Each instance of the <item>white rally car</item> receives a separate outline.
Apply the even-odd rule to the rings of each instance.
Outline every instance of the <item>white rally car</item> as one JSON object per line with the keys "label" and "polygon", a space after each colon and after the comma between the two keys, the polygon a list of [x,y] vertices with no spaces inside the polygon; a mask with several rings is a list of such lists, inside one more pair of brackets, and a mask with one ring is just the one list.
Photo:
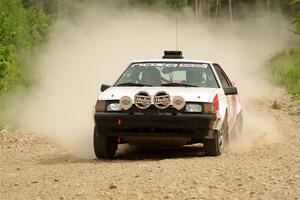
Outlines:
{"label": "white rally car", "polygon": [[232,83],[223,70],[217,63],[195,60],[184,60],[181,51],[165,51],[163,59],[138,61],[132,62],[129,66],[113,86],[103,85],[101,87],[102,94],[98,98],[95,108],[94,149],[97,158],[113,158],[116,152],[118,144],[126,143],[140,145],[184,145],[198,143],[203,143],[205,154],[212,156],[217,156],[222,154],[228,143],[229,139],[236,138],[240,132],[242,127],[242,110],[237,93],[237,88]]}

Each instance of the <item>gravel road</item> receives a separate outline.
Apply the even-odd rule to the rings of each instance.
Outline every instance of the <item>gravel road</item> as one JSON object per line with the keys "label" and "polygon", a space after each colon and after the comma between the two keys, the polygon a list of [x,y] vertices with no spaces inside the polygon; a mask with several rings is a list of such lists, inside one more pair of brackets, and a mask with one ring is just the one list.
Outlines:
{"label": "gravel road", "polygon": [[178,149],[152,149],[128,148],[118,153],[117,159],[110,161],[103,161],[79,159],[70,155],[61,147],[51,140],[44,137],[35,135],[19,130],[13,131],[1,130],[1,172],[0,199],[126,199],[300,199],[300,125],[299,104],[291,102],[287,96],[275,100],[280,104],[280,109],[271,109],[274,99],[264,100],[257,100],[253,103],[259,112],[270,114],[279,124],[279,131],[282,138],[279,143],[259,145],[250,150],[241,152],[230,150],[225,154],[219,157],[205,157],[201,145],[189,146]]}

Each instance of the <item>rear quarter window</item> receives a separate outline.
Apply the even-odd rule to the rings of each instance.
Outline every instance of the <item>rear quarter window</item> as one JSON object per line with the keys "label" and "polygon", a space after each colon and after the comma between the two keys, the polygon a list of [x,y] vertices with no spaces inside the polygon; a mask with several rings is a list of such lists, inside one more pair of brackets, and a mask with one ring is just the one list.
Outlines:
{"label": "rear quarter window", "polygon": [[220,81],[223,88],[231,87],[231,83],[230,83],[229,79],[221,67],[217,64],[213,64],[213,65],[218,76]]}

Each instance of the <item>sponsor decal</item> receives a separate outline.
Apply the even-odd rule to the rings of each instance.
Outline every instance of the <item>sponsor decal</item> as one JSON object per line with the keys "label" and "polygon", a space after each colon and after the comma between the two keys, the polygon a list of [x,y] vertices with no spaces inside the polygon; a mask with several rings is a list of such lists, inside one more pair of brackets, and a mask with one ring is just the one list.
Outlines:
{"label": "sponsor decal", "polygon": [[192,67],[207,68],[208,66],[208,64],[204,63],[138,63],[134,64],[130,67]]}

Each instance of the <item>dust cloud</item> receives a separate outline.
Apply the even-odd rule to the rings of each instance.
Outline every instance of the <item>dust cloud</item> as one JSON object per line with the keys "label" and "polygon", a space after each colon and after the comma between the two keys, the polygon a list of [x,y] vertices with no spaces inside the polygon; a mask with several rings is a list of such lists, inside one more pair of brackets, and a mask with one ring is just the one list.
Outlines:
{"label": "dust cloud", "polygon": [[[21,126],[36,133],[43,134],[53,138],[71,153],[76,156],[84,158],[90,158],[94,157],[92,141],[93,125],[93,107],[98,96],[101,83],[112,84],[123,71],[131,60],[160,58],[164,50],[176,49],[175,18],[178,18],[178,48],[183,51],[185,58],[207,60],[213,60],[219,63],[236,83],[239,89],[242,101],[245,105],[248,100],[272,95],[272,88],[264,80],[262,66],[271,54],[284,47],[289,42],[289,34],[287,30],[288,22],[278,15],[274,15],[276,19],[266,17],[262,20],[255,20],[255,23],[239,22],[224,25],[217,25],[213,23],[203,23],[195,24],[193,16],[187,11],[179,14],[167,13],[157,13],[135,9],[117,8],[106,5],[87,9],[77,19],[59,21],[54,26],[48,43],[41,51],[35,63],[36,69],[34,75],[39,82],[38,86],[22,100],[22,112],[18,112]],[[242,146],[250,146],[267,131],[276,129],[276,124],[267,116],[262,117],[260,113],[256,112],[249,114],[245,110],[245,134],[255,132],[243,142]]]}

